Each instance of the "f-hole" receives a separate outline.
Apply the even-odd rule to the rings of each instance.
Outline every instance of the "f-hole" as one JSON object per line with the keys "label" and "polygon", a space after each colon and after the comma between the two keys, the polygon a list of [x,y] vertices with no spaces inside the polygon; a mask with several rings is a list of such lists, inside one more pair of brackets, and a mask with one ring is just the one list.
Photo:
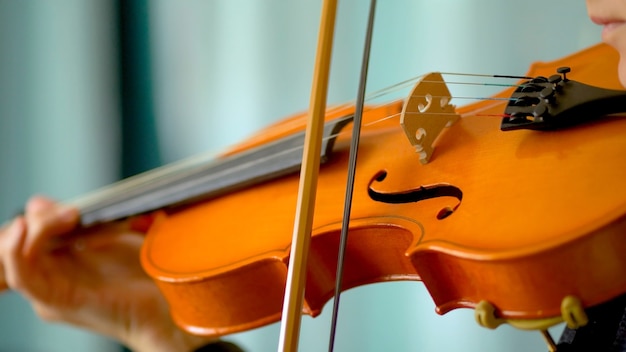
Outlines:
{"label": "f-hole", "polygon": [[375,182],[382,182],[387,176],[387,171],[381,171],[368,183],[368,193],[371,199],[375,201],[392,204],[399,204],[416,202],[439,197],[454,197],[459,201],[454,207],[445,207],[439,210],[437,214],[437,219],[442,220],[451,215],[460,206],[463,194],[460,188],[449,184],[438,184],[423,186],[413,189],[397,192],[391,192],[387,193],[374,190],[371,185]]}

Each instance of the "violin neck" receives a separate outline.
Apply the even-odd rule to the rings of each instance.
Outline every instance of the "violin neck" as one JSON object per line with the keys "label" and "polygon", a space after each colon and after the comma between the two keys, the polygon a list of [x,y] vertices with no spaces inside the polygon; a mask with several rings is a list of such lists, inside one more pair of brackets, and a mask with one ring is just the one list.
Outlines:
{"label": "violin neck", "polygon": [[[162,167],[125,179],[68,203],[79,208],[81,215],[81,225],[86,227],[100,223],[117,220],[160,209],[176,207],[198,201],[209,199],[299,171],[302,159],[302,150],[304,143],[304,132],[300,132],[242,153],[219,159],[209,158],[205,156],[195,157]],[[331,152],[338,132],[352,120],[352,115],[326,123],[324,130],[324,139],[321,152],[321,163],[326,162]]]}

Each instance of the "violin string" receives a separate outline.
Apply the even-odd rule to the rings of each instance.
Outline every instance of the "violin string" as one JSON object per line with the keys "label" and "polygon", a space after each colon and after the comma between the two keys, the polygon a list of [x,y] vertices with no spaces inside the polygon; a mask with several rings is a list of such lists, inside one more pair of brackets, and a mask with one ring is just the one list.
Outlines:
{"label": "violin string", "polygon": [[[181,170],[192,169],[198,165],[202,165],[215,158],[219,153],[211,152],[207,152],[151,170],[143,174],[137,175],[130,178],[119,181],[108,186],[69,201],[68,203],[78,206],[80,209],[96,205],[106,201],[110,201],[112,197],[117,197],[120,195],[126,196],[128,191],[137,187],[137,185],[150,183],[180,173]],[[366,96],[365,101],[371,101],[380,98],[411,86],[426,75],[419,75],[369,93]],[[528,79],[532,77],[521,76],[480,74],[445,72],[441,72],[441,74],[447,75],[518,79]],[[513,85],[483,82],[464,82],[454,81],[445,83],[451,85],[495,86],[510,87],[519,87],[524,85]],[[487,100],[502,101],[513,100],[509,98],[487,97],[474,97],[454,96],[449,98],[468,100]],[[336,112],[354,106],[354,102],[352,101],[336,105],[329,109],[328,113]],[[399,116],[401,114],[394,114],[383,118],[363,125],[368,126]],[[325,137],[327,139],[335,138],[342,133]],[[376,106],[368,104],[368,110]],[[439,96],[429,96],[432,98],[442,98]],[[427,83],[430,81],[423,81],[421,82]],[[440,81],[430,83],[441,83]]]}
{"label": "violin string", "polygon": [[[365,127],[369,127],[388,120],[394,119],[399,117],[403,114],[399,112],[362,124]],[[336,138],[350,133],[350,131],[341,131],[336,133],[329,135],[323,138],[324,142],[325,141]],[[474,114],[473,116],[496,117],[511,117],[511,114]],[[451,113],[439,112],[429,113],[429,115],[436,116],[444,116],[457,115],[457,113],[449,112]],[[467,98],[470,99],[474,99],[491,100],[495,102],[499,102],[503,101],[512,100],[507,98],[502,99],[476,98]],[[285,153],[292,152],[298,149],[300,149],[303,147],[297,146],[290,149],[283,150]],[[405,112],[404,115],[421,115],[424,113],[418,112]],[[367,111],[376,109],[379,106],[369,106],[363,111]],[[347,116],[339,119],[351,119],[351,116]]]}
{"label": "violin string", "polygon": [[510,118],[514,116],[510,114],[477,114],[473,116],[490,117],[506,118]]}
{"label": "violin string", "polygon": [[450,72],[440,72],[440,74],[444,75],[461,76],[482,77],[495,78],[516,79],[532,79],[535,77],[524,76],[512,75],[508,75],[486,74],[468,73]]}
{"label": "violin string", "polygon": [[82,210],[99,205],[114,202],[119,196],[128,197],[131,192],[136,192],[140,191],[141,187],[165,179],[171,180],[176,176],[181,179],[186,175],[184,170],[192,170],[202,165],[205,166],[217,160],[218,154],[214,152],[205,152],[165,165],[158,167],[140,174],[123,179],[76,198],[70,199],[67,203],[73,205]]}
{"label": "violin string", "polygon": [[[366,95],[367,99],[369,99],[373,96],[378,97],[382,93],[389,91],[394,91],[403,88],[412,84],[426,75],[422,74],[405,80],[373,92]],[[443,72],[439,72],[440,74],[445,75],[475,77],[501,78],[516,79],[532,79],[532,77],[525,76],[507,75],[480,74],[470,73]],[[522,85],[501,84],[482,82],[469,82],[447,81],[444,83],[451,85],[478,85],[493,86],[516,87],[524,86]],[[439,81],[421,81],[425,83],[442,83]],[[346,104],[353,104],[351,102]]]}
{"label": "violin string", "polygon": [[[365,101],[371,101],[400,90],[412,85],[418,80],[425,75],[420,75],[389,86],[383,88],[369,93],[365,96]],[[331,113],[354,106],[356,101],[350,100],[336,105],[330,108],[327,112]]]}
{"label": "violin string", "polygon": [[433,98],[459,99],[470,100],[484,100],[505,101],[516,101],[519,99],[515,98],[493,97],[478,97],[456,96],[443,96],[423,95],[411,95],[411,97]]}
{"label": "violin string", "polygon": [[448,85],[468,85],[483,86],[506,87],[515,87],[517,88],[527,86],[524,84],[510,84],[498,83],[476,82],[472,82],[450,81],[434,81],[424,80],[420,82],[423,83],[436,83]]}
{"label": "violin string", "polygon": [[[419,75],[369,93],[366,96],[365,101],[371,101],[403,89],[414,84],[414,83],[426,75]],[[482,82],[445,81],[444,84],[449,85],[470,85],[475,86],[498,87],[523,88],[527,84],[509,84]],[[446,75],[469,76],[497,78],[520,79],[532,79],[532,77],[525,76],[505,75],[474,74],[468,73],[440,72],[441,74]],[[354,106],[354,99],[346,102],[337,104],[328,110],[328,113],[332,113],[349,107]],[[463,97],[455,96],[451,98],[462,99],[485,100],[494,100],[505,99],[507,98],[478,97]],[[421,83],[443,83],[440,81],[421,81]]]}
{"label": "violin string", "polygon": [[[426,75],[419,75],[413,77],[389,86],[367,94],[366,96],[368,100],[384,96],[385,94],[393,92],[411,85]],[[532,79],[532,77],[525,76],[505,75],[476,74],[470,73],[439,72],[443,75],[450,75],[474,77],[506,78],[513,79]],[[450,85],[469,85],[486,86],[509,87],[521,87],[526,86],[523,84],[520,85],[512,84],[490,83],[486,82],[470,82],[446,81],[445,84]],[[424,83],[442,83],[439,81],[421,81]],[[351,101],[340,105],[342,106],[349,105],[353,105],[353,101]]]}

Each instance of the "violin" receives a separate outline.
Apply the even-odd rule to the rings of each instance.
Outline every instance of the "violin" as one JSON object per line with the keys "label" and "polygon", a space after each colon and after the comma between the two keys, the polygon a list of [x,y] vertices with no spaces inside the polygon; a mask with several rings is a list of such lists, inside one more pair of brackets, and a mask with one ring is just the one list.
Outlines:
{"label": "violin", "polygon": [[[475,308],[478,323],[491,329],[505,322],[523,328],[542,330],[565,319],[573,328],[585,324],[584,310],[625,293],[626,243],[621,237],[626,227],[626,167],[620,162],[626,149],[626,118],[602,116],[623,110],[624,94],[617,79],[617,54],[606,45],[598,45],[554,62],[533,64],[526,76],[533,78],[494,95],[492,99],[456,108],[439,74],[426,75],[406,100],[366,108],[364,114],[342,291],[366,284],[400,280],[423,281],[441,315],[457,308]],[[185,163],[137,177],[106,190],[107,198],[96,195],[79,202],[84,226],[149,211],[149,221],[140,224],[147,234],[141,254],[142,265],[167,297],[175,322],[193,334],[220,336],[266,325],[280,320],[299,177],[297,173],[304,120],[300,114],[276,124],[234,148],[215,161]],[[352,106],[328,111],[307,273],[304,313],[316,317],[333,294],[346,172]],[[577,86],[577,81],[605,89],[599,90]],[[598,96],[586,97],[588,92],[598,92]]]}

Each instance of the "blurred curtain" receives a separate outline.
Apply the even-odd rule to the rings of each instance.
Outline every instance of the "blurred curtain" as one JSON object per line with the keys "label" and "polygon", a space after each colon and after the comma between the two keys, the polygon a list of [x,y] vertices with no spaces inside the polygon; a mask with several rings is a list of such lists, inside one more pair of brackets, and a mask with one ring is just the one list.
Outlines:
{"label": "blurred curtain", "polygon": [[[2,195],[0,209],[2,218],[6,219],[13,215],[31,194],[41,193],[60,199],[67,199],[124,177],[159,166],[160,160],[156,138],[152,98],[148,14],[147,0],[111,0],[96,3],[64,0],[53,3],[30,1],[0,1],[1,30],[0,45],[3,54],[0,58],[0,123],[3,145],[0,160],[3,166],[0,176]],[[43,324],[19,296],[7,293],[0,300],[0,311],[4,312],[0,321],[0,351],[63,351],[67,350],[120,351],[120,346],[99,336],[59,325]]]}
{"label": "blurred curtain", "polygon": [[[0,136],[3,146],[0,150],[0,214],[5,220],[35,191],[65,199],[150,167],[206,151],[217,151],[275,120],[307,109],[320,11],[320,1],[242,0],[119,1],[86,2],[78,0],[59,0],[52,2],[0,0]],[[370,68],[369,92],[429,71],[523,74],[531,62],[554,59],[599,41],[599,30],[588,21],[583,1],[568,0],[509,2],[494,0],[454,1],[379,1]],[[477,327],[470,310],[458,310],[443,316],[436,315],[432,301],[422,284],[412,282],[374,285],[347,291],[342,298],[336,351],[501,351],[546,350],[539,334],[514,330],[506,326],[493,331]],[[119,348],[107,340],[69,328],[40,323],[21,299],[11,294],[0,296],[0,351],[57,351],[66,350],[113,351]],[[340,0],[328,102],[335,103],[355,99],[368,1]],[[302,352],[326,350],[330,312],[328,308],[318,319],[304,318],[301,346]],[[275,325],[228,337],[253,352],[276,350],[279,325]]]}
{"label": "blurred curtain", "polygon": [[[119,176],[120,139],[116,12],[114,1],[87,1],[76,0],[34,1],[0,0],[0,141],[0,217],[2,222],[16,213],[31,194],[40,193],[60,199],[66,199],[116,180]],[[42,323],[20,297],[11,293],[4,293],[0,298],[0,351],[119,351],[118,345],[101,337],[60,325]]]}

